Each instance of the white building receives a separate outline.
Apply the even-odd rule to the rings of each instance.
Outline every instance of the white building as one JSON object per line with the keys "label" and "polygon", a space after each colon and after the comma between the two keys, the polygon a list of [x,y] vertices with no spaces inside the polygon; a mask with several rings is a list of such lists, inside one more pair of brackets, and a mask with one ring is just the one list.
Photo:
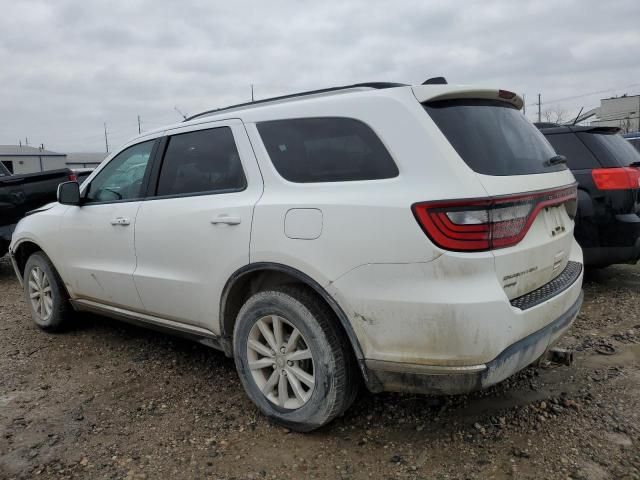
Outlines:
{"label": "white building", "polygon": [[16,145],[0,145],[0,160],[13,174],[25,174],[65,168],[73,169],[82,168],[96,168],[106,157],[108,153],[70,153],[66,154],[49,151],[39,147]]}
{"label": "white building", "polygon": [[620,128],[622,133],[640,131],[640,95],[623,96],[604,99],[600,100],[600,106],[581,114],[578,118],[577,124],[597,126],[610,126]]}
{"label": "white building", "polygon": [[78,168],[95,168],[107,157],[108,153],[66,153],[66,164],[67,168],[73,169]]}
{"label": "white building", "polygon": [[64,168],[66,167],[66,154],[59,153],[46,150],[40,147],[13,145],[0,145],[0,160],[9,171],[15,174],[31,173]]}
{"label": "white building", "polygon": [[595,118],[591,123],[592,125],[605,126],[612,126],[621,128],[622,133],[640,131],[639,115],[640,109],[640,95],[635,95],[629,96],[626,95],[607,99],[602,99]]}

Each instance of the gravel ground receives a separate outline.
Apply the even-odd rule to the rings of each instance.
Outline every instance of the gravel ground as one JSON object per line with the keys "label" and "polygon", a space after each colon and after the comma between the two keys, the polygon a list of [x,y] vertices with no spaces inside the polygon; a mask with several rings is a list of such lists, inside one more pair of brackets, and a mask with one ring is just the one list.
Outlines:
{"label": "gravel ground", "polygon": [[613,267],[591,273],[585,283],[586,302],[579,317],[562,344],[577,351],[574,367],[547,365],[529,368],[492,389],[466,396],[446,397],[362,393],[348,413],[313,434],[297,434],[268,423],[245,397],[231,361],[221,353],[190,342],[94,316],[82,316],[66,334],[44,334],[33,325],[7,258],[0,261],[0,478],[174,478],[250,479],[313,478],[359,479],[371,478],[443,479],[506,478],[640,479],[640,266]]}

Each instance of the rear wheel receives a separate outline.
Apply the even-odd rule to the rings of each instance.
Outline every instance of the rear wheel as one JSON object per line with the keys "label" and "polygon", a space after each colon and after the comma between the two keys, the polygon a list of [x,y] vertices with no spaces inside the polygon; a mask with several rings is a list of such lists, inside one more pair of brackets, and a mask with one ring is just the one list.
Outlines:
{"label": "rear wheel", "polygon": [[42,252],[36,252],[29,257],[25,266],[23,279],[25,298],[35,324],[40,328],[46,331],[55,331],[60,329],[70,318],[72,311],[68,301],[68,297],[62,281],[47,256]]}
{"label": "rear wheel", "polygon": [[313,294],[297,287],[261,292],[252,296],[240,310],[234,332],[234,353],[237,370],[247,394],[263,413],[275,422],[298,431],[310,431],[327,423],[347,409],[355,397],[359,383],[359,377],[348,345],[335,324],[332,312]]}

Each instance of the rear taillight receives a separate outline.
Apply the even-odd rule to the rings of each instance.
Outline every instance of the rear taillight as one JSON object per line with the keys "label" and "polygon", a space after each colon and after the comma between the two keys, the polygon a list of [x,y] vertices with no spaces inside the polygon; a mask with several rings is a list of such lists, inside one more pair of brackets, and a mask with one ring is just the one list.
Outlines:
{"label": "rear taillight", "polygon": [[564,204],[570,217],[575,217],[577,205],[577,187],[573,186],[547,191],[482,199],[419,203],[412,206],[413,213],[423,230],[436,245],[444,249],[456,251],[483,251],[508,247],[516,244],[522,240],[541,209]]}
{"label": "rear taillight", "polygon": [[636,189],[640,188],[640,169],[629,167],[621,167],[617,168],[610,168],[592,169],[592,177],[597,189],[602,190],[619,190]]}
{"label": "rear taillight", "polygon": [[74,172],[70,172],[68,176],[69,181],[77,181],[77,176]]}

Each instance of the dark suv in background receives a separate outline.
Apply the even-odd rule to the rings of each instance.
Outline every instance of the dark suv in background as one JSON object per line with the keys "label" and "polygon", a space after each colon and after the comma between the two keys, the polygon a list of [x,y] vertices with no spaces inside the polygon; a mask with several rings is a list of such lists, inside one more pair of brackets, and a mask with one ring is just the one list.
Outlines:
{"label": "dark suv in background", "polygon": [[543,123],[538,123],[538,127],[552,145],[557,153],[566,157],[568,165],[579,184],[578,195],[578,210],[575,229],[575,237],[583,249],[585,266],[601,267],[619,263],[636,263],[640,256],[640,153],[619,134],[619,129],[614,127],[571,126]]}
{"label": "dark suv in background", "polygon": [[628,133],[623,135],[623,137],[629,141],[636,149],[636,150],[640,151],[640,132],[631,132],[633,133]]}

